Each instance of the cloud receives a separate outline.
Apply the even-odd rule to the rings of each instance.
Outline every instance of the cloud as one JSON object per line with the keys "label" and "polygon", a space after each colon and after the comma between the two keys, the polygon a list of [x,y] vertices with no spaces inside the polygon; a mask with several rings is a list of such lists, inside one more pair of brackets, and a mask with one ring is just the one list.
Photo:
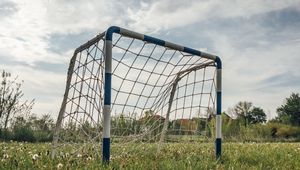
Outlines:
{"label": "cloud", "polygon": [[281,104],[283,98],[289,96],[291,92],[300,92],[299,83],[300,70],[298,63],[300,62],[299,53],[300,46],[298,29],[300,25],[300,16],[299,10],[292,7],[282,9],[259,14],[246,18],[236,18],[218,19],[219,22],[213,21],[215,23],[206,23],[204,31],[210,38],[213,44],[213,50],[216,50],[215,53],[221,56],[224,65],[223,76],[224,107],[233,106],[235,102],[242,100],[252,101],[255,105],[259,105],[270,112],[270,117],[275,117],[275,108]]}
{"label": "cloud", "polygon": [[54,54],[50,54],[46,51],[48,44],[44,40],[49,32],[47,29],[47,25],[44,19],[44,8],[42,4],[38,2],[26,3],[21,3],[16,1],[14,2],[19,10],[16,11],[11,15],[2,19],[1,22],[0,32],[1,32],[3,36],[0,40],[1,45],[0,54],[3,55],[12,56],[15,60],[25,62],[32,64],[33,62],[38,60],[53,59],[53,61],[61,61],[61,57]]}
{"label": "cloud", "polygon": [[284,88],[293,87],[291,88],[299,87],[300,85],[300,76],[299,72],[295,73],[290,71],[285,71],[287,72],[280,73],[276,75],[273,75],[261,81],[262,87],[260,88],[267,89],[265,88],[272,89],[276,88],[276,89],[280,88]]}
{"label": "cloud", "polygon": [[91,32],[74,33],[76,34],[69,33],[65,34],[57,33],[50,34],[48,39],[47,42],[49,45],[47,50],[50,52],[59,54],[64,55],[70,51],[73,51],[82,44],[86,42],[97,34],[95,31],[89,31]]}
{"label": "cloud", "polygon": [[16,4],[12,2],[4,0],[0,2],[0,18],[2,17],[6,17],[11,15],[17,11],[18,9]]}
{"label": "cloud", "polygon": [[151,32],[155,32],[164,29],[170,29],[178,27],[182,27],[196,23],[205,21],[210,20],[216,18],[232,18],[241,17],[246,18],[263,13],[281,9],[292,6],[299,6],[297,1],[289,0],[291,1],[276,1],[276,2],[268,0],[238,1],[226,0],[221,3],[217,0],[203,1],[193,0],[185,1],[163,0],[161,1],[156,1],[151,4],[134,11],[129,8],[128,11],[129,17],[133,22],[129,26],[136,28],[141,31]]}
{"label": "cloud", "polygon": [[[16,1],[7,3],[2,9],[11,9],[12,13],[1,20],[1,25],[0,29],[1,35],[0,43],[1,43],[0,55],[5,55],[13,57],[16,60],[32,64],[36,61],[45,61],[57,63],[66,61],[69,55],[57,53],[66,46],[59,47],[61,49],[49,50],[58,45],[60,45],[59,42],[50,42],[55,35],[61,35],[62,38],[66,35],[79,35],[84,33],[82,32],[91,32],[95,34],[101,30],[102,33],[110,24],[122,25],[122,18],[114,17],[112,14],[113,9],[112,5],[106,1],[46,1],[33,0],[29,2]],[[14,4],[14,8],[8,6],[7,4]]]}
{"label": "cloud", "polygon": [[205,0],[201,1],[195,0],[182,1],[178,0],[142,1],[133,0],[123,1],[114,0],[110,1],[98,0],[85,1],[81,0],[54,0],[42,1],[38,0],[24,1],[15,0],[11,1],[0,1],[0,66],[25,80],[24,89],[29,98],[37,98],[36,112],[56,112],[59,108],[64,86],[69,59],[76,47],[103,31],[111,25],[118,25],[138,32],[145,33],[197,49],[203,49],[208,52],[221,55],[224,65],[223,76],[224,108],[234,105],[236,101],[245,100],[253,101],[259,105],[274,112],[276,106],[280,104],[281,100],[276,100],[287,97],[292,91],[300,91],[298,82],[300,70],[298,65],[299,61],[300,37],[298,30],[300,26],[300,10],[299,1],[294,0],[280,1],[263,0],[243,1],[226,0],[221,2],[216,0]]}

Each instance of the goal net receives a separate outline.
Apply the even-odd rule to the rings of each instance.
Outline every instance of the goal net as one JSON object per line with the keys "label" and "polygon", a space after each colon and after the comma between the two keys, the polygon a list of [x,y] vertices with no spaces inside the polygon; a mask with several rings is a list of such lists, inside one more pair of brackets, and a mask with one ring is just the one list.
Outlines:
{"label": "goal net", "polygon": [[89,145],[95,153],[105,161],[109,161],[110,145],[116,144],[133,143],[137,144],[148,143],[155,143],[176,142],[203,141],[216,136],[217,155],[220,155],[221,139],[221,122],[220,118],[221,104],[221,64],[219,58],[215,56],[148,36],[117,27],[111,27],[104,33],[100,34],[75,50],[69,66],[65,92],[55,129],[53,143],[53,157],[62,146],[69,145],[75,147],[71,150],[75,153],[83,151],[85,146]]}

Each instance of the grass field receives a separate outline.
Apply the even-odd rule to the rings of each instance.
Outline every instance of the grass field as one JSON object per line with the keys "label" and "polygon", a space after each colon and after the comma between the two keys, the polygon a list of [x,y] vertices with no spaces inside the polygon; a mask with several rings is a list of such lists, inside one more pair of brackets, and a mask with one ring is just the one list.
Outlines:
{"label": "grass field", "polygon": [[66,146],[64,152],[60,152],[58,157],[53,160],[50,157],[51,144],[43,144],[17,143],[14,142],[10,143],[0,143],[0,169],[246,169],[295,169],[300,169],[300,143],[224,143],[222,159],[215,161],[214,152],[214,147],[212,143],[180,143],[166,144],[158,155],[156,145],[152,144],[138,145],[124,145],[118,144],[112,145],[111,162],[108,167],[103,167],[98,159],[92,156],[90,148],[85,149],[88,153],[77,153],[77,155],[71,155],[70,152],[71,147]]}

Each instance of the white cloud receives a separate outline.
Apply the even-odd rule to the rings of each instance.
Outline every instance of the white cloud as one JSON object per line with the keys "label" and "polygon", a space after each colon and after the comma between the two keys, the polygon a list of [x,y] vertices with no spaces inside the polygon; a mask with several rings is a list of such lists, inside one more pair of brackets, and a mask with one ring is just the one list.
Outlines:
{"label": "white cloud", "polygon": [[[189,36],[193,38],[188,43],[202,41],[198,37],[205,36],[211,43],[213,47],[201,46],[195,46],[208,52],[212,51],[222,57],[224,65],[224,109],[240,100],[249,100],[260,106],[275,112],[275,108],[281,103],[283,98],[288,96],[293,91],[300,91],[299,87],[292,88],[278,87],[274,90],[262,92],[263,87],[260,83],[264,80],[287,71],[297,77],[300,71],[298,66],[299,60],[300,38],[298,32],[287,30],[274,32],[274,36],[279,38],[274,42],[269,39],[271,30],[258,22],[256,17],[266,13],[291,7],[300,10],[300,4],[298,0],[279,1],[263,0],[241,1],[226,0],[221,2],[216,0],[199,1],[195,0],[182,1],[178,0],[144,1],[140,2],[132,0],[124,1],[112,1],[96,0],[86,1],[53,0],[43,1],[37,0],[25,1],[13,0],[9,7],[2,8],[0,3],[0,56],[5,56],[17,63],[10,65],[0,65],[4,68],[9,70],[14,74],[25,80],[24,89],[25,95],[29,98],[38,98],[34,111],[42,113],[49,112],[57,113],[65,85],[66,73],[53,73],[34,66],[41,61],[51,63],[68,64],[72,51],[66,51],[62,55],[49,50],[53,44],[49,40],[53,34],[61,35],[76,34],[87,32],[101,32],[111,25],[119,25],[143,33],[157,33],[163,38],[172,34],[160,35],[168,30],[181,31],[176,37],[181,43],[186,37],[185,29],[192,30],[198,34]],[[229,27],[230,31],[222,29],[227,26],[214,24],[214,28],[207,26],[212,22],[231,20],[239,19],[233,25]],[[240,23],[240,19],[252,21],[250,24]],[[1,15],[4,10],[5,15]],[[21,67],[20,63],[25,63]],[[289,24],[284,26],[291,27]]]}
{"label": "white cloud", "polygon": [[0,54],[12,57],[16,60],[25,62],[32,65],[34,61],[45,61],[57,63],[62,62],[66,62],[67,56],[61,56],[48,50],[49,48],[49,37],[52,34],[77,34],[86,31],[96,30],[102,32],[110,25],[116,24],[117,25],[123,25],[122,16],[118,17],[113,15],[114,10],[112,4],[106,1],[60,1],[42,1],[38,0],[26,1],[14,1],[18,10],[14,11],[10,15],[3,18],[0,22],[1,25],[0,30],[1,34],[3,35],[0,40],[1,47]]}
{"label": "white cloud", "polygon": [[158,31],[162,29],[170,29],[178,27],[183,27],[194,23],[201,22],[209,20],[213,18],[222,18],[245,17],[250,17],[259,14],[281,9],[292,6],[299,6],[299,2],[294,0],[284,1],[259,0],[245,1],[240,1],[226,0],[221,2],[217,0],[201,0],[203,1],[195,0],[184,1],[176,0],[178,1],[170,0],[163,0],[161,1],[156,1],[152,4],[143,8],[138,9],[137,11],[132,11],[130,8],[128,11],[129,18],[134,21],[129,25],[132,28],[136,28],[141,31],[146,32],[154,32]]}
{"label": "white cloud", "polygon": [[27,3],[25,2],[16,1],[17,8],[19,9],[9,16],[5,17],[1,22],[0,32],[5,36],[0,39],[1,46],[0,53],[1,55],[14,58],[15,60],[25,62],[32,65],[34,61],[44,61],[48,60],[50,62],[61,62],[65,59],[56,54],[47,52],[48,45],[46,41],[50,32],[48,28],[47,20],[46,22],[45,17],[45,6],[39,1]]}

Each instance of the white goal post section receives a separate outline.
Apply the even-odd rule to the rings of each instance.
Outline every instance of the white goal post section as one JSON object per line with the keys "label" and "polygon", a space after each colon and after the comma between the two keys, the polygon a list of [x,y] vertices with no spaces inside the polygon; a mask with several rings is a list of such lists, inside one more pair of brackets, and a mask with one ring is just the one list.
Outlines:
{"label": "white goal post section", "polygon": [[[203,93],[203,86],[201,93],[188,95],[187,89],[181,98],[177,90],[183,87],[178,83],[189,74],[208,67],[212,67],[216,70],[213,76],[211,88],[211,92],[207,95],[215,99],[212,106],[215,113],[215,153],[218,159],[221,155],[221,79],[222,65],[220,57],[179,45],[156,38],[115,26],[110,26],[105,33],[100,34],[75,50],[68,72],[68,77],[64,97],[55,128],[53,142],[53,146],[56,147],[59,140],[60,131],[63,125],[63,121],[66,117],[66,106],[68,102],[77,106],[77,115],[81,110],[89,110],[75,103],[80,101],[80,97],[84,96],[83,93],[84,89],[82,86],[73,92],[80,94],[78,99],[70,98],[70,89],[76,86],[75,82],[72,86],[72,75],[74,74],[78,76],[92,72],[94,68],[89,70],[86,68],[83,72],[79,72],[74,73],[74,69],[79,69],[91,63],[99,67],[96,76],[101,77],[95,81],[99,86],[92,86],[91,83],[87,83],[83,76],[81,82],[89,85],[91,89],[96,94],[94,98],[90,97],[90,101],[85,101],[91,103],[91,99],[95,103],[101,105],[96,109],[92,109],[86,112],[97,112],[99,121],[102,125],[95,131],[101,131],[102,139],[102,161],[108,163],[110,158],[110,152],[112,117],[112,105],[117,105],[116,100],[112,98],[120,94],[117,93],[124,93],[130,95],[135,95],[140,101],[144,94],[134,94],[133,90],[134,86],[126,92],[117,89],[112,93],[114,83],[120,84],[120,89],[124,81],[120,75],[121,82],[113,82],[112,76],[114,76],[115,66],[113,63],[116,60],[123,60],[126,54],[118,56],[114,59],[114,50],[122,50],[126,53],[134,40],[138,40],[144,43],[142,46],[149,44],[153,44],[154,48],[159,47],[172,50],[179,53],[184,56],[188,56],[189,61],[196,57],[202,59],[200,63],[199,59],[191,64],[191,62],[187,62],[184,66],[179,65],[182,67],[175,74],[169,73],[173,76],[172,81],[166,80],[162,86],[168,84],[164,91],[160,89],[158,93],[161,96],[160,99],[155,98],[152,105],[164,105],[167,109],[164,110],[152,109],[156,111],[164,112],[164,117],[157,117],[157,119],[162,119],[163,121],[159,139],[160,142],[164,141],[167,131],[170,126],[169,120],[177,118],[171,118],[171,114],[181,109],[173,106],[177,104],[180,99],[188,96],[192,96],[191,106],[187,107],[185,106],[178,112],[182,112],[186,109],[190,109],[190,112],[194,112],[193,100],[198,100]],[[90,60],[86,59],[85,64],[80,64],[75,68],[75,63],[80,61],[76,58],[77,54],[86,49],[90,48],[94,44],[101,55],[100,59],[94,59]],[[120,37],[125,37],[133,39],[129,44],[128,48],[119,47],[119,49],[114,49],[119,45],[113,42],[115,33]],[[140,57],[145,57],[142,53],[143,48],[135,53],[136,57],[133,61],[128,61],[128,68],[132,69],[136,69],[130,62],[134,62]],[[143,111],[150,108],[127,105],[134,107],[132,114],[135,114],[139,109]],[[172,63],[167,63],[164,59],[165,50],[159,59],[161,66],[165,63],[171,65]],[[149,59],[154,52],[150,51],[146,62],[141,66],[141,70],[146,67]],[[153,93],[152,92],[142,100],[147,100],[145,107],[149,99],[152,100]],[[188,83],[187,79],[185,86],[193,85],[193,93],[197,85],[196,83]],[[153,70],[147,72],[150,78],[154,74]],[[156,87],[162,87],[157,84],[158,79],[152,90]],[[122,99],[126,101],[125,105],[128,103],[129,97]],[[93,55],[92,51],[87,51],[87,55]],[[141,71],[137,74],[132,76],[140,77]],[[74,121],[79,121],[77,117],[73,116]],[[168,61],[177,56],[173,54]],[[200,82],[204,84],[206,80],[203,78]],[[100,40],[104,41],[102,45],[98,44]],[[196,72],[195,75],[193,81],[197,81]],[[94,93],[87,91],[87,96]],[[136,80],[131,83],[141,83]],[[164,73],[166,67],[160,72]],[[210,109],[210,106],[206,106],[207,110]],[[88,115],[92,120],[93,115]],[[172,76],[165,76],[167,79]],[[116,41],[121,41],[119,37]],[[125,113],[124,108],[121,113]],[[134,132],[128,134],[129,137]],[[139,136],[143,133],[139,131]],[[160,66],[157,63],[155,67]],[[163,75],[159,75],[159,79]],[[149,77],[146,82],[148,84]],[[186,102],[184,98],[183,103]],[[68,114],[70,116],[73,112]],[[122,134],[127,133],[123,131]],[[142,88],[143,92],[145,87]],[[200,105],[202,97],[201,96]],[[199,113],[201,105],[199,108]]]}

